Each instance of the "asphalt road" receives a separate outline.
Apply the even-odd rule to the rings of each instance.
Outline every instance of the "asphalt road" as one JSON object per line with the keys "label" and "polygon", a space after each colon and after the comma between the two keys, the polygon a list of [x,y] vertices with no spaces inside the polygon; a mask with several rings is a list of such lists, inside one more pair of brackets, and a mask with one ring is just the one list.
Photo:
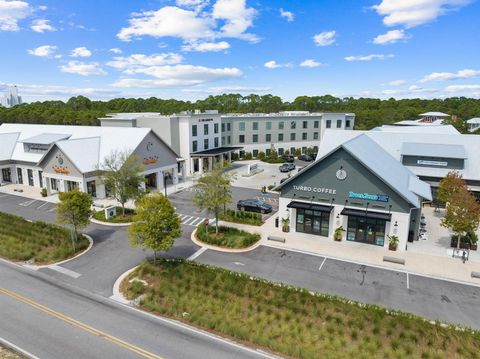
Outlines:
{"label": "asphalt road", "polygon": [[289,251],[265,246],[261,246],[254,251],[235,254],[214,252],[210,250],[204,252],[195,260],[202,263],[221,267],[274,281],[305,288],[318,292],[332,294],[366,303],[375,304],[416,314],[426,318],[460,324],[480,329],[480,312],[478,306],[480,295],[480,287],[429,278],[398,271],[387,270],[328,258]]}
{"label": "asphalt road", "polygon": [[68,358],[148,358],[152,359],[167,358],[247,358],[264,358],[269,356],[255,350],[246,348],[189,327],[149,315],[87,292],[54,284],[49,276],[34,272],[0,261],[0,336],[39,358],[63,359]]}

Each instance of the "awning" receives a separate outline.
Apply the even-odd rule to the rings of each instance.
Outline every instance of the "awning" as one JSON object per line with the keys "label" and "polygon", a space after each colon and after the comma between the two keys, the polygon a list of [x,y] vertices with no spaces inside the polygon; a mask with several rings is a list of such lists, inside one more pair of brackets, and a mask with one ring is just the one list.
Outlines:
{"label": "awning", "polygon": [[389,213],[378,212],[367,210],[363,210],[348,208],[344,208],[341,213],[342,215],[353,216],[364,217],[374,219],[379,219],[387,221],[391,221],[391,214]]}
{"label": "awning", "polygon": [[227,153],[230,152],[241,150],[244,148],[242,147],[235,147],[231,146],[233,147],[221,147],[202,151],[196,152],[190,154],[191,157],[205,157],[214,156]]}
{"label": "awning", "polygon": [[287,208],[304,209],[305,209],[324,212],[329,213],[333,210],[333,206],[329,206],[316,204],[312,204],[304,202],[292,201],[287,206]]}

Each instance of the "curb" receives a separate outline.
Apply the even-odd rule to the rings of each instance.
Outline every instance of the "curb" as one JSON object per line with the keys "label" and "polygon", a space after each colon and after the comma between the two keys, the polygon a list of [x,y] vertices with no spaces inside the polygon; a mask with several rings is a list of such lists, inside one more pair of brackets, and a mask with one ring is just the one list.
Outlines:
{"label": "curb", "polygon": [[0,338],[0,344],[1,344],[8,349],[12,350],[14,353],[23,355],[24,356],[31,359],[41,359],[36,356],[14,344],[5,339],[1,337]]}
{"label": "curb", "polygon": [[116,227],[122,227],[129,226],[133,223],[132,222],[122,223],[112,223],[100,221],[93,218],[91,218],[89,222],[101,225]]}
{"label": "curb", "polygon": [[[49,268],[47,267],[63,264],[78,258],[82,256],[88,252],[93,246],[94,242],[91,236],[82,233],[82,235],[86,237],[87,238],[89,242],[89,246],[83,251],[73,257],[57,262],[44,265],[26,264],[18,263],[22,266],[36,271],[37,270],[44,268]],[[17,262],[13,262],[11,263],[15,263]]]}
{"label": "curb", "polygon": [[[197,228],[195,228],[191,235],[191,240],[197,245],[201,247],[220,252],[229,253],[240,253],[249,252],[253,250],[254,250],[261,245],[262,238],[261,240],[261,238],[253,245],[249,247],[241,249],[234,249],[226,248],[208,244],[200,241],[196,238],[196,234]],[[236,227],[231,227],[234,228]]]}
{"label": "curb", "polygon": [[120,286],[123,280],[132,272],[138,267],[138,265],[128,270],[119,276],[115,282],[113,288],[112,293],[113,291],[113,295],[109,297],[111,299],[123,304],[127,305],[131,305],[131,301],[125,298],[121,292],[120,290]]}

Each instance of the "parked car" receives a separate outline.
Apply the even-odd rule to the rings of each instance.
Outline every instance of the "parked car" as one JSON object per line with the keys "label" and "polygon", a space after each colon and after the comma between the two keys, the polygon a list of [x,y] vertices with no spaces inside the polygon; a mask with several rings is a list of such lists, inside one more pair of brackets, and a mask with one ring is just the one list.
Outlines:
{"label": "parked car", "polygon": [[292,163],[283,163],[279,168],[280,172],[289,172],[295,169],[295,165]]}
{"label": "parked car", "polygon": [[272,206],[260,200],[256,199],[248,199],[244,200],[241,200],[237,202],[237,209],[242,211],[246,210],[247,211],[251,211],[263,213],[268,213],[272,212]]}
{"label": "parked car", "polygon": [[299,156],[298,159],[302,161],[309,162],[314,160],[314,159],[311,155],[307,154],[303,154]]}
{"label": "parked car", "polygon": [[294,162],[294,156],[289,154],[290,155],[283,155],[282,157],[285,162],[290,163]]}

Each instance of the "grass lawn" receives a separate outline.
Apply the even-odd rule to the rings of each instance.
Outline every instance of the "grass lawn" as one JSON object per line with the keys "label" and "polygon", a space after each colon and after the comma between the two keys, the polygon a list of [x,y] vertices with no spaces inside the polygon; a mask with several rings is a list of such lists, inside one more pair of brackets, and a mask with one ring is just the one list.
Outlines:
{"label": "grass lawn", "polygon": [[[143,309],[191,323],[222,334],[263,347],[289,357],[304,358],[366,358],[390,358],[394,359],[419,358],[429,359],[444,358],[480,358],[480,333],[469,330],[461,331],[449,326],[433,325],[416,316],[395,311],[388,311],[377,306],[360,304],[335,297],[318,294],[314,295],[305,290],[274,284],[245,275],[186,261],[162,261],[156,265],[146,262],[137,268],[122,284],[121,290],[131,300],[142,294],[140,305]],[[138,281],[129,282],[133,277],[147,281],[147,287]]]}
{"label": "grass lawn", "polygon": [[236,249],[245,248],[249,247],[255,243],[260,239],[260,234],[255,234],[249,233],[245,231],[234,228],[227,227],[223,226],[219,226],[219,230],[218,237],[215,231],[215,225],[209,225],[208,235],[207,235],[205,226],[202,224],[197,227],[196,235],[198,240],[205,243],[222,247],[232,248]]}
{"label": "grass lawn", "polygon": [[32,260],[38,264],[42,264],[55,262],[69,258],[86,249],[90,243],[85,237],[81,236],[76,245],[76,250],[74,253],[71,242],[71,234],[70,230],[59,226],[38,221],[36,222],[29,222],[20,217],[0,212],[0,256],[15,261],[25,261]]}
{"label": "grass lawn", "polygon": [[219,217],[220,220],[237,223],[249,224],[250,225],[261,226],[263,223],[262,219],[262,215],[258,213],[246,211],[239,211],[227,209],[225,213],[222,212]]}
{"label": "grass lawn", "polygon": [[116,207],[116,211],[117,215],[111,218],[107,219],[105,217],[105,213],[103,209],[98,211],[94,213],[93,218],[100,221],[111,223],[128,223],[132,222],[132,218],[134,214],[135,213],[133,209],[125,208],[125,215],[122,215],[122,208],[120,207]]}

